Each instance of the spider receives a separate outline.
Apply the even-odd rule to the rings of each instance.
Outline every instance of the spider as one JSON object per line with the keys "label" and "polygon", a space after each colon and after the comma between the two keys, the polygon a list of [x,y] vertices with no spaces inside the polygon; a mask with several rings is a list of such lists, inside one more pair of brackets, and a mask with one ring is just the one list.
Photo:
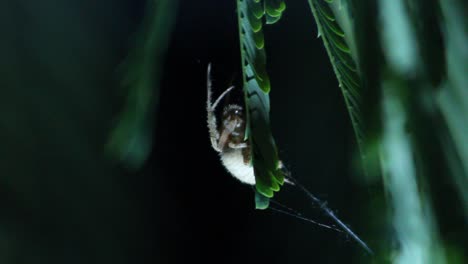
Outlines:
{"label": "spider", "polygon": [[[208,65],[207,76],[207,120],[212,148],[219,153],[222,163],[231,174],[241,182],[251,185],[256,185],[253,166],[251,164],[251,158],[249,141],[245,139],[245,132],[246,126],[244,110],[242,106],[235,104],[229,104],[223,109],[222,118],[222,125],[218,127],[215,111],[216,107],[219,103],[235,86],[232,86],[227,89],[212,103],[212,85],[210,75],[211,65]],[[347,226],[339,219],[335,215],[333,211],[326,206],[326,204],[316,197],[301,184],[296,180],[292,178],[290,172],[286,169],[280,160],[277,169],[281,169],[285,175],[284,181],[292,186],[296,186],[315,204],[336,223],[341,227],[342,231],[334,227],[319,223],[304,217],[286,206],[285,208],[290,211],[269,207],[276,211],[304,220],[314,223],[320,226],[340,232],[344,232],[348,234],[360,244],[368,253],[373,254],[371,249]],[[280,203],[276,202],[275,203],[284,207]]]}
{"label": "spider", "polygon": [[250,161],[250,150],[249,141],[245,139],[245,132],[246,126],[244,110],[242,106],[235,104],[229,104],[224,107],[222,115],[222,125],[218,127],[215,111],[216,107],[224,96],[226,96],[235,87],[232,86],[227,89],[212,103],[212,85],[210,77],[211,65],[208,65],[207,78],[207,119],[212,148],[219,153],[222,163],[231,174],[241,182],[251,185],[255,185],[255,180],[254,171]]}

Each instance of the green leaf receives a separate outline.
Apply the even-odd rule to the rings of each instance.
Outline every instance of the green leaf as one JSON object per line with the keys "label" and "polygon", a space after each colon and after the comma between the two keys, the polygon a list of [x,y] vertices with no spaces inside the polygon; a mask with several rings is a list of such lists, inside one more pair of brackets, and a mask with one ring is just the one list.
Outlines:
{"label": "green leaf", "polygon": [[[317,24],[319,32],[331,62],[345,101],[358,144],[363,162],[365,161],[365,157],[363,153],[363,142],[365,138],[363,130],[363,124],[361,112],[361,82],[359,73],[356,66],[356,63],[351,55],[351,50],[349,44],[350,38],[348,38],[337,21],[334,10],[331,5],[335,4],[333,0],[309,0],[309,4],[313,15]],[[339,8],[341,12],[346,12],[344,8]]]}
{"label": "green leaf", "polygon": [[258,209],[263,210],[268,208],[269,206],[269,198],[263,195],[257,191],[255,191],[255,203],[256,209]]}
{"label": "green leaf", "polygon": [[[238,0],[237,3],[242,65],[244,90],[247,120],[247,126],[246,137],[250,142],[252,158],[251,162],[254,169],[256,181],[256,189],[258,193],[256,196],[257,209],[264,209],[268,207],[268,203],[265,203],[265,199],[273,197],[274,192],[279,191],[281,186],[284,182],[284,176],[282,172],[279,168],[279,160],[276,145],[270,127],[269,115],[270,109],[269,97],[270,83],[268,75],[266,71],[266,56],[264,46],[264,38],[262,30],[263,24],[262,20],[265,15],[266,22],[275,22],[281,17],[281,13],[285,10],[285,6],[284,1],[276,0]],[[264,198],[259,200],[259,195]]]}
{"label": "green leaf", "polygon": [[269,24],[273,24],[280,20],[283,11],[285,10],[286,6],[283,0],[265,0],[264,3],[266,19],[266,23]]}
{"label": "green leaf", "polygon": [[[466,2],[462,0],[446,1],[441,0],[419,1],[393,1],[381,0],[354,3],[356,36],[354,46],[357,50],[363,84],[362,95],[365,101],[364,115],[370,122],[366,124],[366,132],[372,135],[379,152],[373,153],[376,165],[382,169],[382,182],[377,183],[385,188],[381,195],[387,202],[373,208],[374,216],[390,214],[384,221],[379,220],[379,226],[390,220],[394,231],[393,239],[397,246],[392,250],[393,260],[399,263],[413,263],[415,259],[420,259],[422,263],[466,263],[462,259],[454,260],[452,254],[457,255],[467,243],[466,237],[461,237],[457,234],[465,232],[468,213],[467,151],[468,119],[467,81],[468,57],[466,42],[468,41]],[[390,248],[382,238],[382,248]]]}
{"label": "green leaf", "polygon": [[446,133],[448,138],[444,139],[445,152],[447,153],[447,159],[450,164],[451,171],[464,207],[465,218],[468,222],[468,145],[467,141],[468,133],[468,58],[468,49],[466,44],[468,41],[468,11],[466,1],[459,0],[450,2],[440,1],[440,4],[445,24],[445,41],[447,66],[447,82],[442,88],[437,99],[441,112],[446,124],[447,129]]}
{"label": "green leaf", "polygon": [[124,108],[119,117],[116,126],[111,132],[107,146],[107,152],[112,156],[124,163],[128,168],[135,169],[140,168],[151,152],[153,124],[153,113],[158,100],[159,81],[161,72],[161,64],[168,46],[170,34],[175,17],[177,1],[171,0],[154,0],[148,2],[148,7],[149,13],[145,16],[143,30],[140,34],[134,49],[128,56],[123,65],[124,76],[122,82],[122,87],[126,89],[127,96]]}

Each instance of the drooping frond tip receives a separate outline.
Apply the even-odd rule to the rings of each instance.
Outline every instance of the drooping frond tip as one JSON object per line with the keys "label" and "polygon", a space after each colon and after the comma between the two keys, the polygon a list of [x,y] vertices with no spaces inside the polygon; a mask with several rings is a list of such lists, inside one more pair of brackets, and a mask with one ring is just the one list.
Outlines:
{"label": "drooping frond tip", "polygon": [[163,1],[148,1],[147,6],[142,28],[138,35],[135,46],[128,55],[121,67],[124,71],[121,86],[126,89],[127,95],[125,105],[114,128],[110,133],[106,147],[109,155],[118,160],[129,169],[140,169],[151,152],[153,127],[153,110],[158,102],[159,83],[162,70],[162,63],[169,44],[170,37],[175,19],[178,0],[165,0]]}
{"label": "drooping frond tip", "polygon": [[[365,137],[363,131],[363,127],[361,109],[361,82],[359,73],[354,60],[351,54],[351,50],[348,43],[351,41],[349,37],[345,35],[336,18],[332,5],[336,5],[333,0],[309,0],[309,4],[313,15],[318,26],[319,34],[323,41],[336,76],[346,104],[359,147],[361,151],[361,156],[364,162],[365,158],[362,150]],[[346,12],[346,8],[339,8],[340,12]]]}
{"label": "drooping frond tip", "polygon": [[[266,69],[266,56],[264,46],[264,38],[262,28],[264,22],[271,24],[277,22],[285,9],[285,5],[283,0],[238,0],[237,3],[242,65],[244,90],[247,119],[247,129],[246,136],[250,142],[252,162],[256,180],[256,189],[258,193],[266,197],[272,197],[274,192],[279,190],[284,181],[284,176],[279,167],[279,160],[275,143],[270,128],[269,114],[270,108],[269,98],[270,82]],[[265,207],[265,202],[261,208]]]}

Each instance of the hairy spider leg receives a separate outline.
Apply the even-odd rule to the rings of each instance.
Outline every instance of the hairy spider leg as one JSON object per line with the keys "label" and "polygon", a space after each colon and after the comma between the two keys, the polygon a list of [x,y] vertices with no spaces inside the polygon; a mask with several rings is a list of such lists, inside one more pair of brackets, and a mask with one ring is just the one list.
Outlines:
{"label": "hairy spider leg", "polygon": [[233,86],[228,88],[217,98],[212,105],[212,93],[211,70],[211,64],[209,64],[207,71],[207,120],[210,136],[211,143],[213,148],[218,152],[222,151],[218,143],[220,137],[219,133],[217,129],[217,120],[214,112],[221,99],[235,87]]}
{"label": "hairy spider leg", "polygon": [[239,143],[237,144],[230,142],[229,141],[228,146],[232,149],[243,149],[248,147],[248,144],[246,143]]}

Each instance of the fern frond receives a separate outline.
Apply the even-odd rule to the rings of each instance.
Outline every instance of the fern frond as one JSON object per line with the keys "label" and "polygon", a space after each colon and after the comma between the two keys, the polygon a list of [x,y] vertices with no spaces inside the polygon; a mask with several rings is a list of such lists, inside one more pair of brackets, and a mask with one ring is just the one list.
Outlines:
{"label": "fern frond", "polygon": [[[363,123],[361,111],[361,83],[359,71],[352,56],[349,44],[350,40],[344,32],[338,22],[333,10],[331,5],[335,4],[333,0],[309,0],[310,7],[318,27],[319,35],[322,39],[329,57],[343,95],[347,107],[363,161],[366,159],[363,153],[363,144],[365,137],[363,130]],[[340,12],[346,12],[345,8],[340,8]]]}
{"label": "fern frond", "polygon": [[129,168],[136,169],[140,167],[149,155],[152,143],[153,119],[153,113],[154,107],[158,100],[159,82],[161,70],[161,64],[169,42],[169,38],[173,23],[175,20],[175,12],[177,4],[176,0],[153,0],[148,2],[148,8],[149,12],[145,17],[143,28],[135,47],[129,55],[123,65],[125,71],[121,86],[127,89],[127,96],[124,108],[119,117],[117,125],[111,132],[107,146],[107,151],[114,157],[122,162]]}
{"label": "fern frond", "polygon": [[447,127],[446,136],[444,144],[447,155],[447,159],[452,170],[452,174],[465,209],[465,218],[468,223],[468,145],[467,141],[468,129],[468,54],[468,49],[466,44],[468,40],[468,10],[466,1],[440,1],[440,5],[445,22],[445,40],[447,63],[447,81],[445,86],[441,89],[437,100],[443,117]]}
{"label": "fern frond", "polygon": [[[285,8],[284,0],[238,0],[237,4],[243,78],[243,85],[245,100],[247,119],[247,131],[246,136],[250,142],[252,158],[251,162],[253,166],[256,180],[256,189],[258,193],[266,197],[272,197],[275,191],[279,191],[280,187],[284,181],[284,176],[279,167],[279,160],[276,145],[270,129],[270,123],[269,119],[270,105],[269,99],[270,83],[268,75],[266,71],[266,56],[264,46],[264,38],[262,29],[264,16],[267,23],[273,23],[279,20]],[[269,205],[263,198],[262,203],[257,202],[257,208],[264,209]]]}
{"label": "fern frond", "polygon": [[468,191],[467,170],[468,152],[466,141],[468,104],[466,88],[468,83],[466,76],[468,64],[466,42],[468,38],[465,0],[448,1],[392,1],[380,0],[355,3],[356,48],[358,52],[361,75],[365,84],[362,95],[365,99],[364,115],[380,124],[372,130],[366,126],[366,131],[375,135],[379,153],[375,153],[379,160],[378,164],[382,170],[382,184],[386,203],[373,208],[374,215],[390,212],[396,248],[382,242],[382,248],[389,248],[385,254],[391,253],[393,262],[412,264],[416,258],[422,263],[465,263],[461,254],[467,239],[453,234],[466,232]]}

